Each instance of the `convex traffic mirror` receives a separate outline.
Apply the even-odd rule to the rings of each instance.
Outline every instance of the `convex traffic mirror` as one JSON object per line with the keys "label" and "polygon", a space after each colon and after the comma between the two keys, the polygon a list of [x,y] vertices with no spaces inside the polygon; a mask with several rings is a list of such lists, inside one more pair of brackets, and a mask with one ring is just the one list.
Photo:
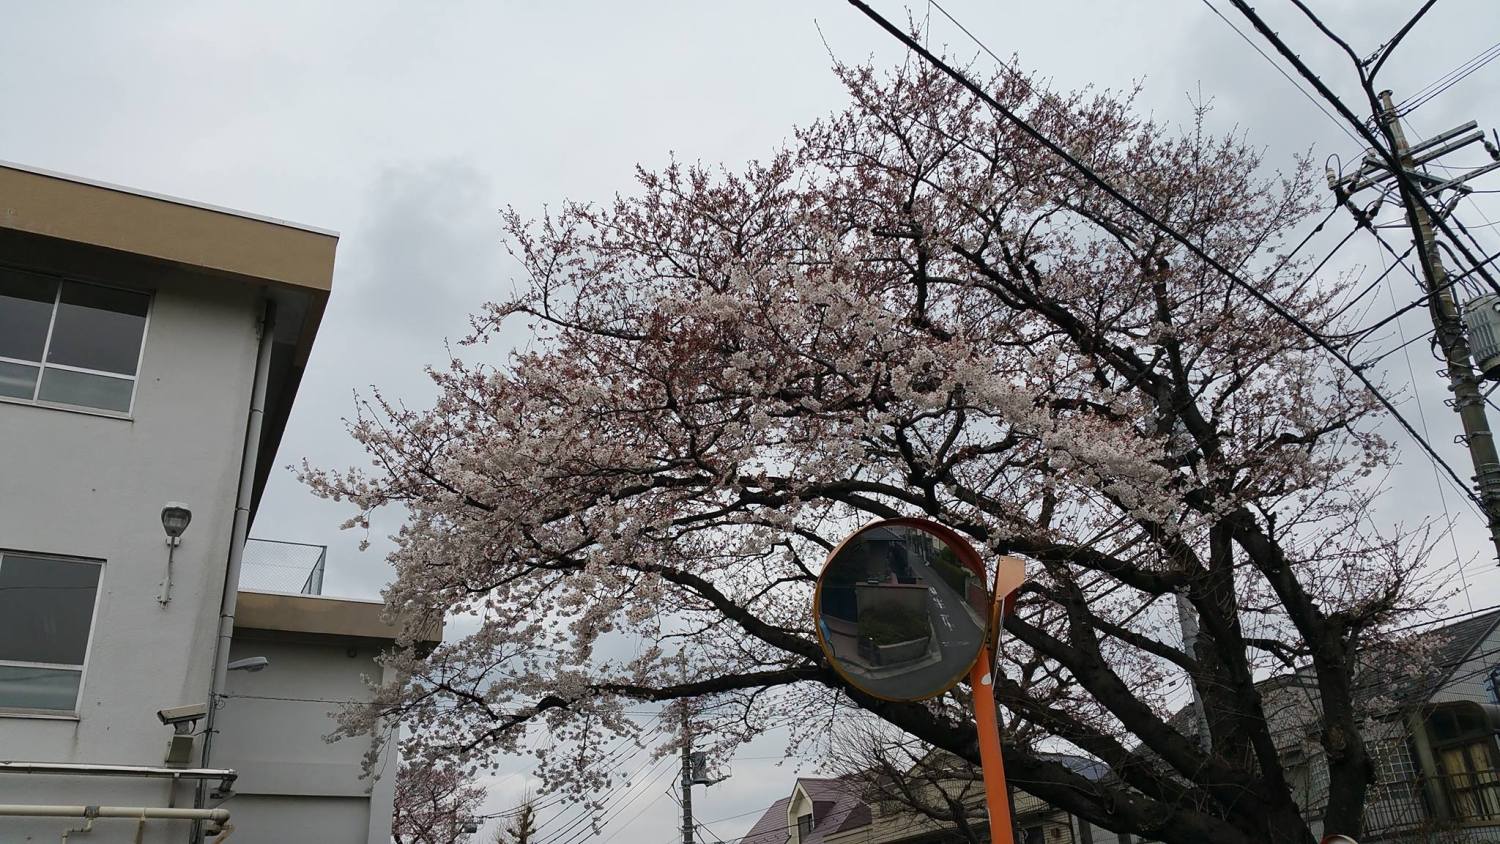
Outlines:
{"label": "convex traffic mirror", "polygon": [[922,519],[894,519],[869,524],[844,540],[831,553],[818,580],[814,598],[814,618],[819,642],[836,671],[851,685],[878,698],[897,701],[921,700],[944,694],[971,670],[987,637],[990,601],[981,561],[969,542],[944,526]]}

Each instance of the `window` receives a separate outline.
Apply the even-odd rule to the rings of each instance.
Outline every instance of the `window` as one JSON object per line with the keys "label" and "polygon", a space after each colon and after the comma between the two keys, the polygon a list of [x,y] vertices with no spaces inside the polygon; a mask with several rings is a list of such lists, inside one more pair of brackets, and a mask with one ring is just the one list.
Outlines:
{"label": "window", "polygon": [[1483,710],[1470,703],[1435,709],[1427,718],[1427,725],[1448,803],[1455,820],[1492,820],[1500,818],[1500,776],[1493,759],[1494,737]]}
{"label": "window", "polygon": [[150,297],[143,293],[74,282],[0,267],[0,396],[128,413],[131,407]]}
{"label": "window", "polygon": [[1038,825],[1026,827],[1023,832],[1022,844],[1045,844],[1045,831],[1043,826]]}
{"label": "window", "polygon": [[75,712],[102,566],[99,562],[63,559],[5,551],[0,554],[0,708],[48,712]]}
{"label": "window", "polygon": [[811,836],[813,825],[813,817],[810,813],[799,816],[797,820],[798,842],[803,841]]}

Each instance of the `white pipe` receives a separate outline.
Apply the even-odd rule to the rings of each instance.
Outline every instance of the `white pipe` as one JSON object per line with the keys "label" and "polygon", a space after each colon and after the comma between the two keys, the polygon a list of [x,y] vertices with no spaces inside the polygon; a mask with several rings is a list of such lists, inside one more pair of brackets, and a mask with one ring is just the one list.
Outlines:
{"label": "white pipe", "polygon": [[255,473],[263,424],[275,327],[275,303],[269,299],[265,305],[244,443],[226,575],[221,603],[220,620],[210,694],[210,706],[205,734],[203,761],[207,764],[212,741],[214,713],[218,706],[218,695],[226,684],[227,670],[245,544],[248,536],[251,501],[253,497]]}
{"label": "white pipe", "polygon": [[231,783],[238,775],[233,769],[195,768],[179,768],[144,766],[12,761],[0,761],[0,773],[46,774],[88,776],[126,776],[201,779],[217,779]]}
{"label": "white pipe", "polygon": [[227,822],[230,816],[229,811],[221,808],[211,809],[168,808],[162,807],[127,807],[33,804],[0,804],[0,816],[23,817],[81,817],[184,820],[201,820],[208,821],[217,826]]}
{"label": "white pipe", "polygon": [[[245,542],[248,536],[250,509],[264,416],[271,358],[274,344],[276,307],[274,301],[268,299],[264,305],[247,425],[243,447],[239,480],[226,573],[221,601],[221,607],[201,759],[201,764],[208,765],[210,761],[220,694],[225,685]],[[195,805],[202,806],[206,801],[206,787],[201,780],[195,794]],[[201,841],[201,834],[195,832],[193,841]]]}

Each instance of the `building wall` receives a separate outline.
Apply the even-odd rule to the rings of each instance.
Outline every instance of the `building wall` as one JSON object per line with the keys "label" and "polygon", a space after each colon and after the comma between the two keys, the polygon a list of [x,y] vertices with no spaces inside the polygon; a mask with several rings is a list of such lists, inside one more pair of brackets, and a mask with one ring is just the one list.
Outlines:
{"label": "building wall", "polygon": [[387,742],[370,778],[363,775],[362,763],[373,744],[368,736],[329,743],[324,739],[337,727],[332,715],[344,701],[369,700],[367,681],[383,679],[375,643],[304,638],[237,630],[231,648],[231,659],[265,655],[271,664],[260,672],[231,672],[217,724],[221,731],[214,748],[214,764],[232,767],[239,773],[234,795],[221,805],[232,812],[235,844],[286,844],[288,830],[298,830],[299,840],[369,844],[386,844],[389,840],[392,791],[397,767],[393,745]]}
{"label": "building wall", "polygon": [[[0,760],[161,765],[170,731],[154,715],[159,708],[207,701],[212,654],[257,342],[258,291],[244,285],[142,261],[59,250],[26,252],[33,266],[94,280],[153,290],[132,419],[0,402],[0,548],[104,560],[77,718],[0,716]],[[82,803],[112,805],[166,805],[169,787],[163,781],[65,778],[0,774],[0,802]],[[172,600],[165,608],[156,601],[167,554],[158,513],[167,500],[186,502],[194,518],[175,553]],[[68,822],[2,820],[0,840],[56,840]],[[132,840],[134,822],[100,821],[91,841]],[[185,840],[185,824],[149,823],[145,841]],[[176,791],[177,806],[191,805],[191,784]],[[0,261],[16,262],[0,241]]]}

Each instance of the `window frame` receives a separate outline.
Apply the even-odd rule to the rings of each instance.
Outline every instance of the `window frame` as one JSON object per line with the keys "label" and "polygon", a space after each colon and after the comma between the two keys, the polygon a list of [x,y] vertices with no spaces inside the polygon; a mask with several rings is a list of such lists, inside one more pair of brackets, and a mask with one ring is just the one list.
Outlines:
{"label": "window frame", "polygon": [[0,667],[33,668],[62,671],[77,671],[79,678],[78,685],[71,709],[52,709],[4,706],[0,703],[0,717],[14,717],[75,720],[79,718],[81,712],[79,704],[87,681],[103,588],[106,560],[42,552],[24,551],[20,549],[0,547],[0,566],[4,566],[4,558],[8,555],[24,556],[33,559],[54,560],[59,562],[91,564],[99,567],[99,576],[95,586],[93,603],[90,614],[87,640],[82,661],[78,664],[30,662],[26,661],[0,659]]}
{"label": "window frame", "polygon": [[[1432,707],[1423,715],[1422,724],[1443,803],[1440,813],[1447,819],[1466,826],[1493,825],[1500,816],[1500,748],[1497,744],[1495,728],[1489,724],[1482,709],[1477,714],[1465,711],[1476,704],[1469,701],[1456,701]],[[1455,729],[1451,735],[1439,737],[1435,719],[1439,717],[1451,718]],[[1451,770],[1452,753],[1457,751],[1463,762],[1463,770]],[[1475,750],[1482,758],[1487,767],[1475,764]],[[1462,719],[1465,714],[1471,716],[1471,723],[1465,724]]]}
{"label": "window frame", "polygon": [[[44,272],[8,264],[0,264],[0,269],[51,279],[57,282],[40,360],[35,361],[0,355],[0,362],[23,366],[36,366],[37,374],[31,398],[0,395],[1,402],[80,412],[117,418],[133,418],[134,406],[141,377],[144,355],[156,302],[155,291],[79,278],[75,276]],[[135,363],[135,373],[131,375],[64,364],[48,363],[47,358],[50,351],[64,284],[70,284],[110,289],[143,296],[147,299],[143,326]],[[80,404],[49,401],[38,397],[47,368],[131,382],[130,404],[125,411]]]}

